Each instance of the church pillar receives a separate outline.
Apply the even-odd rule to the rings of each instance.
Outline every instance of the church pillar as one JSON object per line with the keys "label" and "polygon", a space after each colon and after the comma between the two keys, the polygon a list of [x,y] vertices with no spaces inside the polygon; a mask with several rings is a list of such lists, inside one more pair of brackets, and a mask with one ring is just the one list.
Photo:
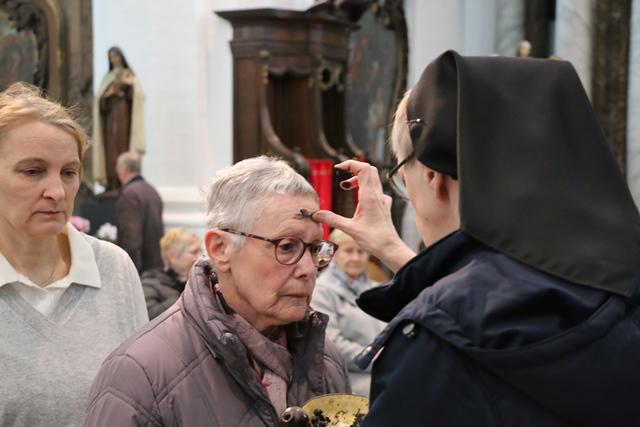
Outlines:
{"label": "church pillar", "polygon": [[640,2],[636,1],[632,4],[630,30],[629,65],[629,78],[627,112],[627,178],[631,192],[637,205],[640,205],[640,120],[637,119],[640,115]]}
{"label": "church pillar", "polygon": [[524,37],[524,0],[496,0],[496,40],[495,53],[504,56],[515,56],[516,49],[518,44]]}
{"label": "church pillar", "polygon": [[557,0],[556,7],[556,21],[553,53],[563,59],[571,62],[576,70],[587,93],[591,98],[592,74],[591,70],[592,65],[593,3],[589,1]]}
{"label": "church pillar", "polygon": [[626,158],[626,126],[629,54],[631,0],[599,0],[596,4],[595,14],[596,18],[594,43],[593,82],[592,101],[594,109],[605,136],[613,148],[614,154],[622,170],[625,170]]}

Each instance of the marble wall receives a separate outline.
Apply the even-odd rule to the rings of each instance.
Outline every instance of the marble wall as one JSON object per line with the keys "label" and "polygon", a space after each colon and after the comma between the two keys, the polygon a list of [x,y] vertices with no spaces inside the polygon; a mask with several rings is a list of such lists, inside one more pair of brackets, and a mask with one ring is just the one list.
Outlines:
{"label": "marble wall", "polygon": [[498,19],[496,6],[497,0],[488,0],[478,1],[468,0],[463,3],[463,19],[459,27],[463,33],[463,41],[462,53],[469,55],[475,55],[479,56],[488,55],[496,53],[496,23]]}
{"label": "marble wall", "polygon": [[496,14],[496,25],[495,48],[494,53],[503,56],[514,56],[518,44],[524,37],[524,0],[496,0],[495,8]]}
{"label": "marble wall", "polygon": [[590,97],[592,89],[592,47],[594,26],[593,24],[594,0],[556,0],[556,17],[552,49],[553,54],[571,62],[576,70],[587,93]]}
{"label": "marble wall", "polygon": [[627,118],[627,177],[630,189],[636,203],[636,205],[640,205],[640,1],[636,0],[632,2],[631,17],[631,32],[629,52],[629,68]]}
{"label": "marble wall", "polygon": [[426,65],[446,50],[451,49],[459,51],[463,48],[463,31],[461,31],[461,22],[463,15],[463,0],[449,0],[446,7],[442,7],[443,3],[439,0],[405,0],[405,10],[408,34],[408,47],[409,51],[407,87],[412,87],[420,76]]}

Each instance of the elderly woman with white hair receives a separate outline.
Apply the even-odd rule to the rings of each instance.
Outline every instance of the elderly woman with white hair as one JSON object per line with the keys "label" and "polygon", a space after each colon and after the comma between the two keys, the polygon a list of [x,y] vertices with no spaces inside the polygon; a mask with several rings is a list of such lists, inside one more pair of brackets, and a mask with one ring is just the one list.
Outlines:
{"label": "elderly woman with white hair", "polygon": [[344,362],[334,346],[324,335],[328,317],[309,308],[318,268],[327,265],[333,256],[337,245],[322,239],[322,227],[310,218],[310,213],[319,210],[318,196],[308,182],[283,161],[263,156],[242,161],[218,173],[211,184],[208,197],[208,230],[205,236],[205,246],[208,257],[197,262],[191,270],[185,290],[176,303],[118,349],[105,362],[92,387],[85,426],[177,425],[254,426],[279,424],[279,414],[289,406],[300,405],[312,397],[323,394],[351,392]]}
{"label": "elderly woman with white hair", "polygon": [[354,359],[367,346],[371,343],[384,327],[385,323],[378,320],[361,310],[356,304],[357,297],[363,292],[369,289],[378,283],[371,280],[367,272],[370,255],[362,248],[347,233],[335,228],[330,235],[330,240],[339,246],[333,259],[326,269],[322,271],[318,277],[312,300],[313,308],[330,316],[327,328],[327,335],[335,344],[345,360],[348,368],[352,391],[356,394],[368,397],[371,379],[371,371],[370,367],[363,369],[355,364]]}

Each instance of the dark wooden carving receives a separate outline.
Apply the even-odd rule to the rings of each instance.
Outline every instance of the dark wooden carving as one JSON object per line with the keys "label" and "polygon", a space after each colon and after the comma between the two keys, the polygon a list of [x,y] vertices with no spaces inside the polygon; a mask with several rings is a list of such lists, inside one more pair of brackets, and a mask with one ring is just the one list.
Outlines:
{"label": "dark wooden carving", "polygon": [[[308,163],[302,153],[301,147],[297,146],[290,147],[284,144],[276,132],[274,128],[273,122],[270,111],[277,110],[281,110],[288,105],[287,92],[283,87],[282,81],[287,75],[287,69],[275,69],[269,70],[268,61],[262,65],[262,79],[259,88],[259,129],[263,131],[263,136],[267,144],[267,151],[278,155],[292,163],[300,173],[307,177],[310,173]],[[298,84],[304,85],[305,80],[309,78],[309,73],[297,70],[291,70],[290,80],[298,79]],[[285,119],[284,115],[279,115],[280,122],[278,127],[285,132],[289,128],[285,123],[280,123]],[[261,53],[265,59],[269,59],[266,51]],[[272,84],[271,88],[269,87],[270,75],[272,76]],[[240,160],[241,158],[236,159],[234,154],[234,161]]]}
{"label": "dark wooden carving", "polygon": [[[23,79],[43,88],[49,96],[65,104],[75,106],[81,123],[90,131],[93,64],[91,0],[0,0],[0,13],[6,14],[12,26],[20,33],[32,34],[36,45],[34,67],[29,71],[30,77]],[[5,40],[0,40],[0,44]]]}
{"label": "dark wooden carving", "polygon": [[234,28],[234,38],[231,43],[234,60],[234,161],[268,152],[276,153],[290,162],[302,173],[308,174],[307,158],[326,158],[338,161],[347,158],[337,150],[342,141],[330,140],[325,133],[324,112],[328,109],[322,93],[336,86],[336,79],[344,83],[342,75],[347,57],[347,38],[352,26],[349,22],[328,16],[319,16],[303,12],[272,9],[221,12],[217,14],[230,21]]}
{"label": "dark wooden carving", "polygon": [[[406,84],[407,55],[406,26],[401,0],[345,0],[341,1],[323,1],[306,11],[262,9],[216,12],[219,16],[231,22],[234,31],[231,46],[233,57],[234,93],[234,162],[263,153],[275,153],[287,160],[300,172],[308,176],[309,172],[308,159],[327,159],[338,162],[354,157],[365,158],[380,166],[386,166],[388,155],[386,151],[376,158],[370,156],[366,140],[353,141],[347,119],[349,104],[349,78],[350,36],[360,31],[355,21],[367,13],[372,14],[381,29],[389,32],[392,42],[391,53],[372,50],[366,54],[383,56],[377,60],[394,65],[380,84],[384,85],[389,95],[385,97],[382,115],[383,128],[387,131],[393,112]],[[352,193],[339,190],[338,182],[345,177],[338,174],[334,177],[334,210],[349,216],[355,208]],[[361,33],[364,38],[372,34]]]}
{"label": "dark wooden carving", "polygon": [[631,0],[599,0],[596,4],[595,12],[596,22],[594,44],[593,86],[592,99],[595,112],[603,129],[605,136],[612,146],[614,154],[622,170],[626,170],[626,139],[627,105],[630,22]]}
{"label": "dark wooden carving", "polygon": [[45,89],[50,97],[64,101],[65,89],[63,78],[64,68],[61,52],[61,30],[62,18],[60,8],[56,2],[44,0],[0,0],[0,9],[7,12],[10,20],[15,26],[18,31],[32,31],[37,43],[37,58],[36,65],[33,71],[33,83]]}
{"label": "dark wooden carving", "polygon": [[[68,106],[72,106],[74,116],[90,135],[93,91],[92,87],[93,65],[92,12],[91,0],[0,0],[0,14],[3,18],[0,22],[8,22],[20,36],[32,40],[34,45],[33,60],[27,68],[15,75],[0,74],[0,89],[18,80],[27,81],[44,89],[48,96]],[[83,214],[80,207],[93,198],[91,191],[83,184],[76,199],[76,214]],[[6,46],[11,43],[11,36],[0,37],[0,65],[4,59],[11,63],[11,52],[7,52]],[[91,165],[89,161],[84,167],[83,176],[91,182]],[[15,31],[8,31],[14,36]]]}
{"label": "dark wooden carving", "polygon": [[367,9],[359,13],[359,28],[352,33],[350,43],[351,53],[348,72],[347,109],[347,140],[357,148],[352,151],[360,150],[358,154],[380,168],[385,169],[391,166],[390,153],[386,146],[395,109],[406,88],[407,62],[408,54],[407,31],[402,0],[376,0],[370,2]]}
{"label": "dark wooden carving", "polygon": [[[263,153],[274,153],[289,161],[299,172],[308,177],[310,173],[308,159],[328,159],[337,163],[355,155],[349,148],[346,139],[344,113],[345,74],[348,56],[348,36],[355,26],[346,19],[322,13],[269,9],[216,12],[219,16],[230,21],[235,29],[231,45],[234,61],[234,162]],[[353,210],[351,195],[334,191],[334,209],[345,214]]]}
{"label": "dark wooden carving", "polygon": [[63,57],[66,63],[66,93],[64,97],[68,105],[76,106],[78,113],[78,119],[91,135],[92,121],[93,81],[93,49],[92,26],[92,7],[91,0],[65,0],[60,3],[64,17],[65,27],[63,34]]}
{"label": "dark wooden carving", "polygon": [[529,41],[532,47],[531,54],[532,57],[544,58],[549,56],[550,52],[550,27],[555,18],[556,0],[528,0],[524,2],[525,11],[524,16],[524,33],[525,39]]}

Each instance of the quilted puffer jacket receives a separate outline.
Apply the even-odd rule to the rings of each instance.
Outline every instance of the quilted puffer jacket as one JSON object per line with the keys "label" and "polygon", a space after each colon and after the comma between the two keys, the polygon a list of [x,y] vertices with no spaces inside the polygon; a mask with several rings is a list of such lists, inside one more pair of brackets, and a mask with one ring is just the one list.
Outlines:
{"label": "quilted puffer jacket", "polygon": [[[174,305],[115,350],[103,364],[91,389],[85,426],[277,426],[279,417],[249,362],[245,348],[226,320],[226,315],[211,291],[211,267],[208,261],[202,260],[194,264],[184,293]],[[288,348],[293,357],[293,378],[288,387],[288,406],[300,405],[312,397],[328,393],[351,392],[348,377],[342,358],[333,345],[325,339],[326,316],[311,310],[306,320],[287,326]]]}

